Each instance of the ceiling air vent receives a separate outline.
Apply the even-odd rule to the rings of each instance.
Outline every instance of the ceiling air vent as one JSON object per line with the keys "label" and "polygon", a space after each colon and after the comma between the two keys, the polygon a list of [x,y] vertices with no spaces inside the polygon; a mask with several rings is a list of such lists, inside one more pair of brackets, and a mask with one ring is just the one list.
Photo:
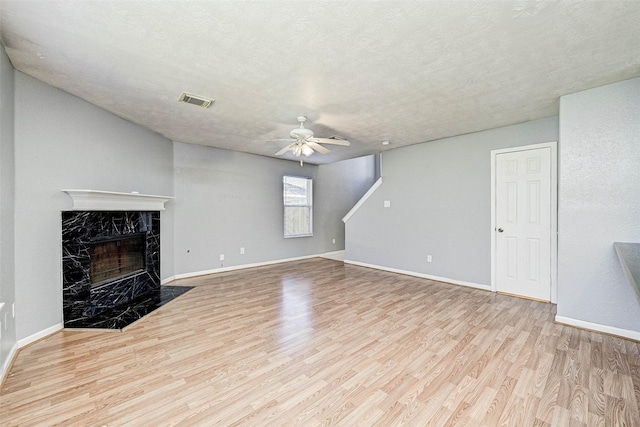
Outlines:
{"label": "ceiling air vent", "polygon": [[198,106],[205,108],[209,107],[213,104],[214,100],[200,96],[198,96],[185,92],[183,92],[179,99],[179,101]]}

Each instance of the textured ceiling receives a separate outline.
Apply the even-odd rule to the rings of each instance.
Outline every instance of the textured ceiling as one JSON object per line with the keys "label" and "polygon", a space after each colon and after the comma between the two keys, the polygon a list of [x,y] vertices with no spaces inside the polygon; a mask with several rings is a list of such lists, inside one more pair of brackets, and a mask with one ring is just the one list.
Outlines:
{"label": "textured ceiling", "polygon": [[[523,1],[392,1],[18,1],[0,0],[0,37],[14,68],[176,141],[205,145],[270,156],[286,145],[289,131],[297,126],[297,115],[308,115],[307,125],[319,137],[342,136],[353,142],[350,147],[330,146],[331,154],[315,154],[304,161],[322,163],[365,155],[406,145],[557,115],[559,96],[640,75],[640,1],[549,2]],[[177,102],[183,91],[216,99],[209,110]],[[392,144],[382,147],[384,139]]]}

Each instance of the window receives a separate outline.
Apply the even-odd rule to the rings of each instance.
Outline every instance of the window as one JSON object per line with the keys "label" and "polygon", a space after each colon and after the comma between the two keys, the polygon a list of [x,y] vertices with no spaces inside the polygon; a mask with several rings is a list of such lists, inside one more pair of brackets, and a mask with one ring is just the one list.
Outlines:
{"label": "window", "polygon": [[312,179],[288,176],[283,176],[284,223],[284,238],[297,237],[312,236]]}

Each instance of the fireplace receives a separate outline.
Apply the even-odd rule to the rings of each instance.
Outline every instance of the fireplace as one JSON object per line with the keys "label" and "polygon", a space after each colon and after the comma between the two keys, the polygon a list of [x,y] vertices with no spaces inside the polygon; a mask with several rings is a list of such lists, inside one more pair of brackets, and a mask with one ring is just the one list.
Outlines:
{"label": "fireplace", "polygon": [[62,211],[63,313],[65,327],[84,327],[88,324],[95,323],[93,319],[105,312],[120,307],[127,307],[131,303],[154,294],[160,294],[160,211]]}
{"label": "fireplace", "polygon": [[146,249],[146,233],[136,233],[136,234],[102,238],[95,241],[91,242],[90,255],[90,274],[92,286],[99,286],[115,279],[129,275],[143,272],[145,267]]}

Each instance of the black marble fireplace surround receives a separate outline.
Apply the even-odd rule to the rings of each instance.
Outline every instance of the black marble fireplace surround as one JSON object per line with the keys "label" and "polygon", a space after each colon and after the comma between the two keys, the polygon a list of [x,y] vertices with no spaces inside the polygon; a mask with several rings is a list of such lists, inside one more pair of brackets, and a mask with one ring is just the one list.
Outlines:
{"label": "black marble fireplace surround", "polygon": [[[120,329],[155,309],[191,288],[160,285],[160,211],[62,211],[62,220],[63,306],[64,324],[65,328],[101,328]],[[140,235],[145,235],[144,254],[144,262],[141,269],[92,284],[91,269],[91,249],[96,243]]]}

